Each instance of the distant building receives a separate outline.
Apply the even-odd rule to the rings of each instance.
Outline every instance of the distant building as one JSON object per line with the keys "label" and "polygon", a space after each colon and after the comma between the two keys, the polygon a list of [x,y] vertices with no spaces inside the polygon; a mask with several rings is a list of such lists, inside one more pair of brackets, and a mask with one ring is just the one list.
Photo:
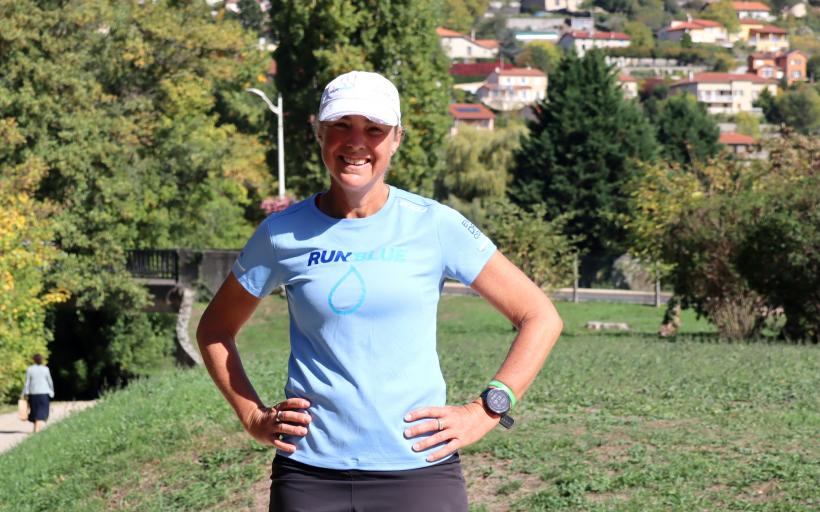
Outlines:
{"label": "distant building", "polygon": [[717,114],[721,113],[734,114],[742,112],[755,112],[760,111],[753,106],[761,91],[767,88],[772,96],[778,93],[777,80],[764,78],[750,73],[740,74],[705,72],[696,74],[689,79],[671,83],[669,88],[674,92],[687,92],[693,94],[699,102],[705,103],[710,114]]}
{"label": "distant building", "polygon": [[474,61],[477,59],[493,59],[497,58],[499,51],[499,44],[497,40],[487,39],[476,39],[461,33],[441,27],[435,29],[439,37],[442,48],[447,56],[452,60]]}
{"label": "distant building", "polygon": [[766,21],[774,21],[775,17],[771,14],[771,10],[769,6],[761,2],[748,2],[737,1],[732,2],[732,6],[739,19],[756,19]]}
{"label": "distant building", "polygon": [[511,17],[507,19],[505,23],[506,27],[515,33],[525,31],[552,31],[563,32],[569,30],[594,30],[594,18],[591,12],[585,11],[580,11],[574,12],[564,11],[552,13],[548,16]]}
{"label": "distant building", "polygon": [[450,130],[450,136],[457,135],[459,127],[466,126],[471,126],[480,129],[494,130],[494,124],[495,114],[482,104],[456,103],[449,105],[449,113],[453,120],[453,124]]}
{"label": "distant building", "polygon": [[583,0],[521,0],[521,12],[532,12],[534,13],[546,11],[548,12],[564,10],[572,12],[580,10],[580,6],[583,2]]}
{"label": "distant building", "polygon": [[785,77],[789,85],[795,82],[807,80],[807,56],[802,52],[798,50],[777,53],[771,52],[758,52],[750,54],[747,58],[747,69],[749,73],[753,73],[764,78],[772,78],[781,79]]}
{"label": "distant building", "polygon": [[745,42],[750,40],[750,31],[756,29],[763,28],[767,24],[763,21],[754,19],[742,19],[739,21],[740,27],[739,32],[732,36],[733,41],[741,40]]}
{"label": "distant building", "polygon": [[568,51],[574,49],[579,56],[583,56],[587,51],[596,48],[610,48],[629,47],[631,39],[627,34],[616,32],[586,31],[571,31],[564,34],[559,41],[559,45]]}
{"label": "distant building", "polygon": [[775,52],[789,50],[788,31],[772,25],[765,25],[759,28],[754,28],[749,31],[749,37],[748,44],[752,45],[758,52]]}
{"label": "distant building", "polygon": [[542,99],[546,96],[547,83],[548,83],[546,74],[539,70],[528,68],[499,68],[489,75],[484,85],[478,90],[477,95],[483,103],[494,110],[503,111],[519,110]]}
{"label": "distant building", "polygon": [[559,31],[549,30],[551,31],[524,31],[515,33],[515,39],[523,43],[535,41],[543,41],[553,43],[557,43],[560,38],[561,34]]}
{"label": "distant building", "polygon": [[725,145],[733,154],[741,155],[754,156],[760,149],[760,144],[755,138],[747,135],[729,132],[730,133],[721,133],[719,136],[719,143]]}
{"label": "distant building", "polygon": [[721,24],[715,21],[702,19],[694,19],[687,21],[681,21],[673,20],[668,27],[662,28],[658,35],[658,40],[681,41],[684,34],[689,34],[692,42],[698,44],[729,44],[729,39],[727,29]]}
{"label": "distant building", "polygon": [[637,98],[638,94],[638,81],[634,77],[624,74],[620,74],[618,77],[618,81],[621,88],[626,99],[632,99]]}

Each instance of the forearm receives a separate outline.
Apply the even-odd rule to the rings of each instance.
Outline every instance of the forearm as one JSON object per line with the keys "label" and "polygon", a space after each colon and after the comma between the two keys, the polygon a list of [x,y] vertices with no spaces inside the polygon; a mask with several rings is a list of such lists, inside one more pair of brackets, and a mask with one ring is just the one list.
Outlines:
{"label": "forearm", "polygon": [[242,423],[247,424],[249,418],[255,410],[263,409],[264,405],[252,385],[243,367],[234,339],[226,336],[221,339],[204,333],[197,336],[204,363],[211,377],[222,394],[232,407]]}
{"label": "forearm", "polygon": [[532,318],[523,320],[518,325],[519,332],[512,344],[508,353],[500,368],[493,378],[503,383],[513,391],[517,399],[521,399],[537,376],[559,336],[562,328],[562,322],[550,303],[542,313]]}

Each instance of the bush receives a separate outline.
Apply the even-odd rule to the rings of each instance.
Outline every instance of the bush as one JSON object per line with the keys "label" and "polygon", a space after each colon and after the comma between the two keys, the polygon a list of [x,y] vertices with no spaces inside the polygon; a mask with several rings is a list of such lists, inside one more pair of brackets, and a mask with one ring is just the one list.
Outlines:
{"label": "bush", "polygon": [[534,206],[531,213],[507,201],[497,200],[487,205],[485,230],[487,235],[495,242],[499,250],[521,269],[537,284],[543,288],[550,289],[568,285],[572,280],[575,253],[574,240],[562,235],[569,217],[565,215],[550,221],[545,220],[546,214],[544,205]]}
{"label": "bush", "polygon": [[738,254],[737,267],[756,291],[765,296],[775,305],[782,308],[787,318],[782,333],[787,339],[809,340],[815,343],[820,342],[820,208],[820,177],[812,176],[795,183],[789,183],[766,191],[759,199],[760,205],[755,208],[765,208],[770,211],[754,225],[750,226]]}

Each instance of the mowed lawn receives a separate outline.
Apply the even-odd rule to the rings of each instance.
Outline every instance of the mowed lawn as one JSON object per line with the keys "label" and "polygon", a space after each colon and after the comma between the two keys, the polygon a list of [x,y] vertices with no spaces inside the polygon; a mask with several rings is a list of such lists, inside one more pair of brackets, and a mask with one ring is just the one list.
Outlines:
{"label": "mowed lawn", "polygon": [[[672,342],[655,336],[662,311],[639,305],[558,303],[566,330],[536,382],[514,413],[518,424],[511,432],[498,429],[462,453],[473,511],[606,510],[817,510],[820,506],[820,353],[818,347],[759,342],[734,344],[719,342],[709,325],[686,314],[682,335]],[[0,510],[147,510],[266,510],[270,452],[243,435],[235,418],[202,369],[164,372],[107,395],[98,406],[54,425],[0,457]],[[481,391],[500,363],[515,333],[508,322],[475,297],[444,297],[440,311],[439,348],[451,404],[470,400]],[[268,298],[238,340],[248,371],[262,396],[272,404],[281,398],[287,359],[287,308],[282,298]],[[634,328],[628,333],[589,333],[583,327],[588,320],[624,321]]]}

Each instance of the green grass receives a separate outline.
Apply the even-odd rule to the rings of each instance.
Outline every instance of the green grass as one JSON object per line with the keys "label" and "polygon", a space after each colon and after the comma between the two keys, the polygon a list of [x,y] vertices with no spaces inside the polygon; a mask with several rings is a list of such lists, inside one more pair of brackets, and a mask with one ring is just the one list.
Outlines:
{"label": "green grass", "polygon": [[[818,347],[765,343],[720,343],[709,325],[685,315],[681,336],[670,342],[654,335],[663,312],[649,307],[598,303],[582,304],[558,303],[567,328],[536,382],[514,413],[518,423],[512,431],[497,430],[462,452],[473,510],[498,510],[503,506],[518,511],[561,510],[816,510],[820,505],[820,449],[818,445],[820,365]],[[51,426],[0,457],[0,510],[225,510],[250,510],[265,500],[271,453],[242,433],[237,421],[202,369],[162,373],[105,396],[98,406]],[[508,322],[474,297],[444,297],[440,311],[439,348],[451,403],[472,399],[498,367],[514,334]],[[281,298],[267,299],[238,339],[246,366],[261,395],[272,403],[281,397],[287,358],[287,310]],[[634,328],[630,333],[588,333],[583,326],[589,320],[624,321]]]}

